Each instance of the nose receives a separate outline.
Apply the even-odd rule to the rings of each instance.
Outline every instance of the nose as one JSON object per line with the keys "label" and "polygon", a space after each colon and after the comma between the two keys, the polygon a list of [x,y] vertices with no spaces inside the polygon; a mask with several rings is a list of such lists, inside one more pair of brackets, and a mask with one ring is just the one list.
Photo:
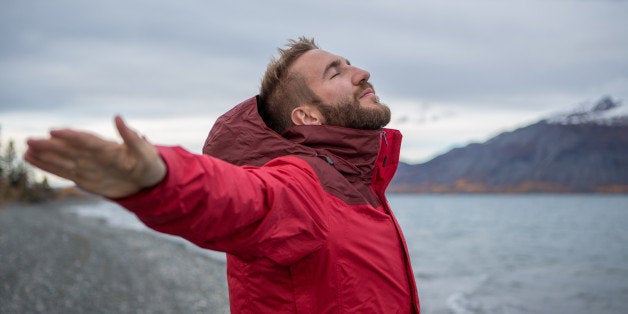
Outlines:
{"label": "nose", "polygon": [[370,73],[367,71],[357,67],[352,67],[353,72],[352,77],[352,83],[355,85],[360,85],[362,81],[366,82],[368,81],[370,77]]}

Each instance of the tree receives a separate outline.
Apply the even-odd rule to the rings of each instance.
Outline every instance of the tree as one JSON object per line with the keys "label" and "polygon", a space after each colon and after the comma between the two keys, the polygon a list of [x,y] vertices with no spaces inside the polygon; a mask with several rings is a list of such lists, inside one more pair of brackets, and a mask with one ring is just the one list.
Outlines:
{"label": "tree", "polygon": [[0,204],[2,201],[2,194],[4,194],[5,188],[4,184],[5,182],[4,178],[5,176],[5,169],[4,160],[3,156],[1,152],[2,146],[2,129],[0,124],[0,194]]}
{"label": "tree", "polygon": [[2,139],[0,136],[0,204],[6,201],[39,202],[49,200],[55,197],[55,192],[50,186],[46,177],[43,178],[41,182],[36,182],[33,178],[33,174],[31,168],[23,161],[18,157],[13,140],[9,140],[8,144],[2,152]]}
{"label": "tree", "polygon": [[0,128],[0,205],[5,197],[5,194],[7,191],[5,176],[6,176],[6,168],[4,160],[4,156],[2,153],[2,140],[1,125]]}

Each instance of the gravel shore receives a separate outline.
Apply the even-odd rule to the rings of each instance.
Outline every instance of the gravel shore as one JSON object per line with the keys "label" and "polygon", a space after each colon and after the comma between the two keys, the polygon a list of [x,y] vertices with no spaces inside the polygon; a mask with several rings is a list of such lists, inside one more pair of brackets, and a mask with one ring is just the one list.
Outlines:
{"label": "gravel shore", "polygon": [[225,264],[188,249],[184,245],[165,240],[145,232],[114,228],[95,218],[82,217],[63,210],[64,202],[38,205],[3,205],[0,209],[0,313],[229,313],[228,296],[225,275]]}

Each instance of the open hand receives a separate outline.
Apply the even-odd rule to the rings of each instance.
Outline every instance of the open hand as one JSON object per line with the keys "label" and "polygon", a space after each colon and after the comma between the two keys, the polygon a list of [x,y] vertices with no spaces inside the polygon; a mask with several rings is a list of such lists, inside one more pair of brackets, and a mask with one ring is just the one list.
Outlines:
{"label": "open hand", "polygon": [[156,185],[165,177],[167,170],[164,162],[159,155],[157,149],[145,139],[129,128],[120,116],[115,116],[115,123],[123,143],[106,140],[88,132],[69,129],[52,130],[48,139],[31,139],[27,141],[28,148],[24,156],[26,161],[39,168],[56,175],[73,181],[84,190],[110,198],[119,198],[129,196],[138,192],[142,189]]}

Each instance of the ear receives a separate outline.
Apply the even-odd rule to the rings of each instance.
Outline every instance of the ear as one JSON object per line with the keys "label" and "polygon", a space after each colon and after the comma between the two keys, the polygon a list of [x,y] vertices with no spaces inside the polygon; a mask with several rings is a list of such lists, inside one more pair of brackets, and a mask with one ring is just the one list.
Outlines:
{"label": "ear", "polygon": [[291,113],[291,119],[294,125],[321,125],[325,122],[321,113],[316,106],[308,105],[303,105],[293,109]]}

